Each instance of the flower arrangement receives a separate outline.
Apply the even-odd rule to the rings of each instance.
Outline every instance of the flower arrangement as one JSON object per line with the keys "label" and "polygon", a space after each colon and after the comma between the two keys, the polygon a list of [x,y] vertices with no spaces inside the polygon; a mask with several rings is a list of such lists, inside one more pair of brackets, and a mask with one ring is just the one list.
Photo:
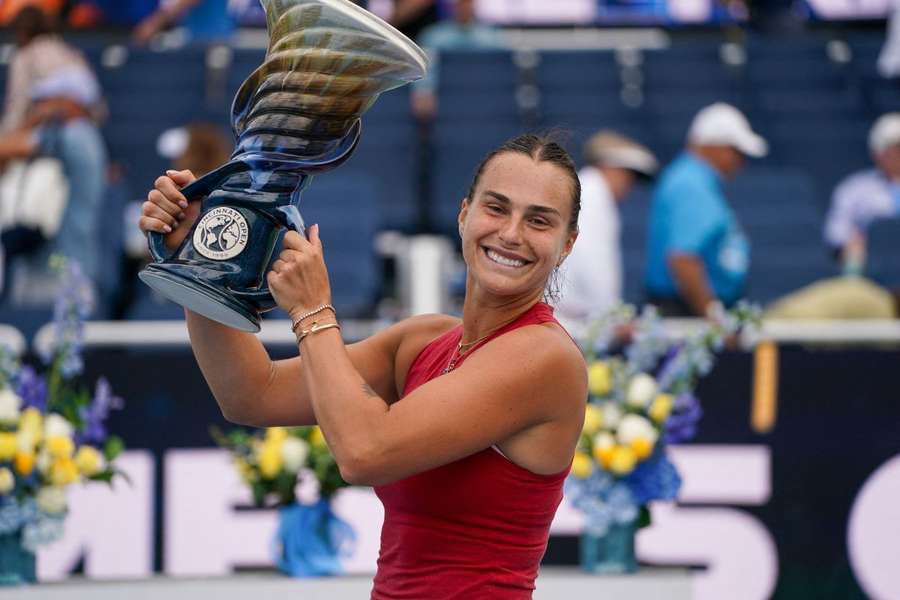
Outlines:
{"label": "flower arrangement", "polygon": [[[54,306],[54,335],[48,351],[41,357],[43,365],[40,371],[15,359],[8,349],[0,347],[0,541],[0,557],[4,558],[0,571],[0,582],[15,583],[34,580],[33,555],[39,545],[61,538],[67,507],[66,490],[69,486],[89,481],[111,482],[116,475],[123,474],[115,467],[115,459],[123,449],[122,440],[108,434],[105,423],[110,411],[122,407],[122,400],[114,396],[106,379],[99,379],[91,394],[80,379],[83,367],[81,353],[84,320],[94,307],[91,283],[82,275],[77,264],[54,257],[53,265],[61,274],[62,291]],[[9,553],[22,552],[27,574],[7,572]]]}
{"label": "flower arrangement", "polygon": [[[275,561],[281,571],[297,577],[341,574],[340,557],[348,555],[353,549],[355,538],[352,528],[334,514],[331,503],[338,491],[348,485],[341,477],[337,464],[319,427],[269,428],[251,433],[240,428],[225,434],[216,429],[211,430],[216,443],[230,451],[234,465],[242,481],[251,488],[255,505],[259,507],[277,507],[280,513],[280,523],[274,546]],[[317,488],[317,500],[312,502],[306,494],[297,493],[310,484]]]}
{"label": "flower arrangement", "polygon": [[[712,369],[716,353],[722,349],[726,341],[745,327],[759,321],[759,309],[742,304],[728,312],[723,311],[687,337],[675,338],[666,331],[654,307],[648,305],[638,317],[632,307],[625,306],[611,312],[592,325],[587,336],[584,353],[588,364],[589,396],[584,423],[566,490],[574,506],[586,515],[585,532],[601,538],[617,527],[626,526],[642,527],[649,524],[648,502],[655,500],[673,500],[680,489],[681,480],[676,469],[666,456],[666,445],[691,440],[703,411],[694,393],[698,380]],[[621,331],[628,329],[632,338],[625,346],[615,347]]]}

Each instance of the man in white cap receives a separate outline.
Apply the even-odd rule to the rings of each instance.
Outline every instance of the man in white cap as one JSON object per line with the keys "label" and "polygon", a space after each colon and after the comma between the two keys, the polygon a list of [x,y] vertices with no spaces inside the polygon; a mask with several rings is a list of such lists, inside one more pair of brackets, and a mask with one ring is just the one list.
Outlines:
{"label": "man in white cap", "polygon": [[562,318],[583,320],[612,308],[622,300],[623,281],[620,242],[620,222],[618,204],[625,201],[637,180],[653,178],[658,169],[658,163],[652,152],[631,139],[610,131],[600,131],[590,138],[585,145],[586,166],[578,172],[582,188],[582,207],[579,216],[579,237],[576,246],[565,262],[560,301],[556,307]]}
{"label": "man in white cap", "polygon": [[715,103],[700,110],[694,118],[687,136],[688,147],[661,175],[652,200],[648,237],[648,251],[644,283],[649,302],[656,304],[664,316],[710,316],[722,306],[730,306],[743,296],[749,265],[749,243],[723,193],[722,182],[735,176],[743,165],[746,157],[762,157],[769,151],[766,141],[754,132],[746,118],[737,108],[724,103]]}
{"label": "man in white cap", "polygon": [[866,254],[866,230],[874,220],[900,217],[900,113],[889,113],[880,117],[873,126],[869,135],[869,148],[876,167],[848,175],[835,189],[824,229],[825,241],[833,250],[845,273],[858,274],[863,270]]}

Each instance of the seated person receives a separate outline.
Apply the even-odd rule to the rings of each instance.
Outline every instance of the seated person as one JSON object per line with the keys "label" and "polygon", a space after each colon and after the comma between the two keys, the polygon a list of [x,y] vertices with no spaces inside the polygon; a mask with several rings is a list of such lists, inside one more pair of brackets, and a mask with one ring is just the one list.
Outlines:
{"label": "seated person", "polygon": [[869,147],[875,167],[848,175],[835,189],[824,229],[825,241],[839,261],[845,274],[859,274],[863,272],[866,260],[866,230],[874,220],[900,217],[900,113],[888,113],[879,118],[872,127],[869,136]]}

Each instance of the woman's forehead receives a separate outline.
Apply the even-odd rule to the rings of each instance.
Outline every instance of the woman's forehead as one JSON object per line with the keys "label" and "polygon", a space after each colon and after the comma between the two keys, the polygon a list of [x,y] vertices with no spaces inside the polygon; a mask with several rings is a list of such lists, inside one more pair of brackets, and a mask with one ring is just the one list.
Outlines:
{"label": "woman's forehead", "polygon": [[478,192],[490,191],[499,193],[515,201],[543,204],[551,203],[566,206],[571,203],[572,189],[571,177],[563,168],[549,161],[540,161],[519,153],[504,153],[493,158],[486,167],[478,185]]}

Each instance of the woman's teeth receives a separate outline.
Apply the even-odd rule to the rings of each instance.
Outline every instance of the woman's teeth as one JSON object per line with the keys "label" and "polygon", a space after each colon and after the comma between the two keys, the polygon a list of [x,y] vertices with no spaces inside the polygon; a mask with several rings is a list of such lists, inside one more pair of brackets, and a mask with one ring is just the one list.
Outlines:
{"label": "woman's teeth", "polygon": [[502,256],[492,250],[488,249],[486,252],[487,256],[493,261],[497,263],[505,266],[516,267],[520,267],[526,265],[525,261],[514,259],[510,259]]}

